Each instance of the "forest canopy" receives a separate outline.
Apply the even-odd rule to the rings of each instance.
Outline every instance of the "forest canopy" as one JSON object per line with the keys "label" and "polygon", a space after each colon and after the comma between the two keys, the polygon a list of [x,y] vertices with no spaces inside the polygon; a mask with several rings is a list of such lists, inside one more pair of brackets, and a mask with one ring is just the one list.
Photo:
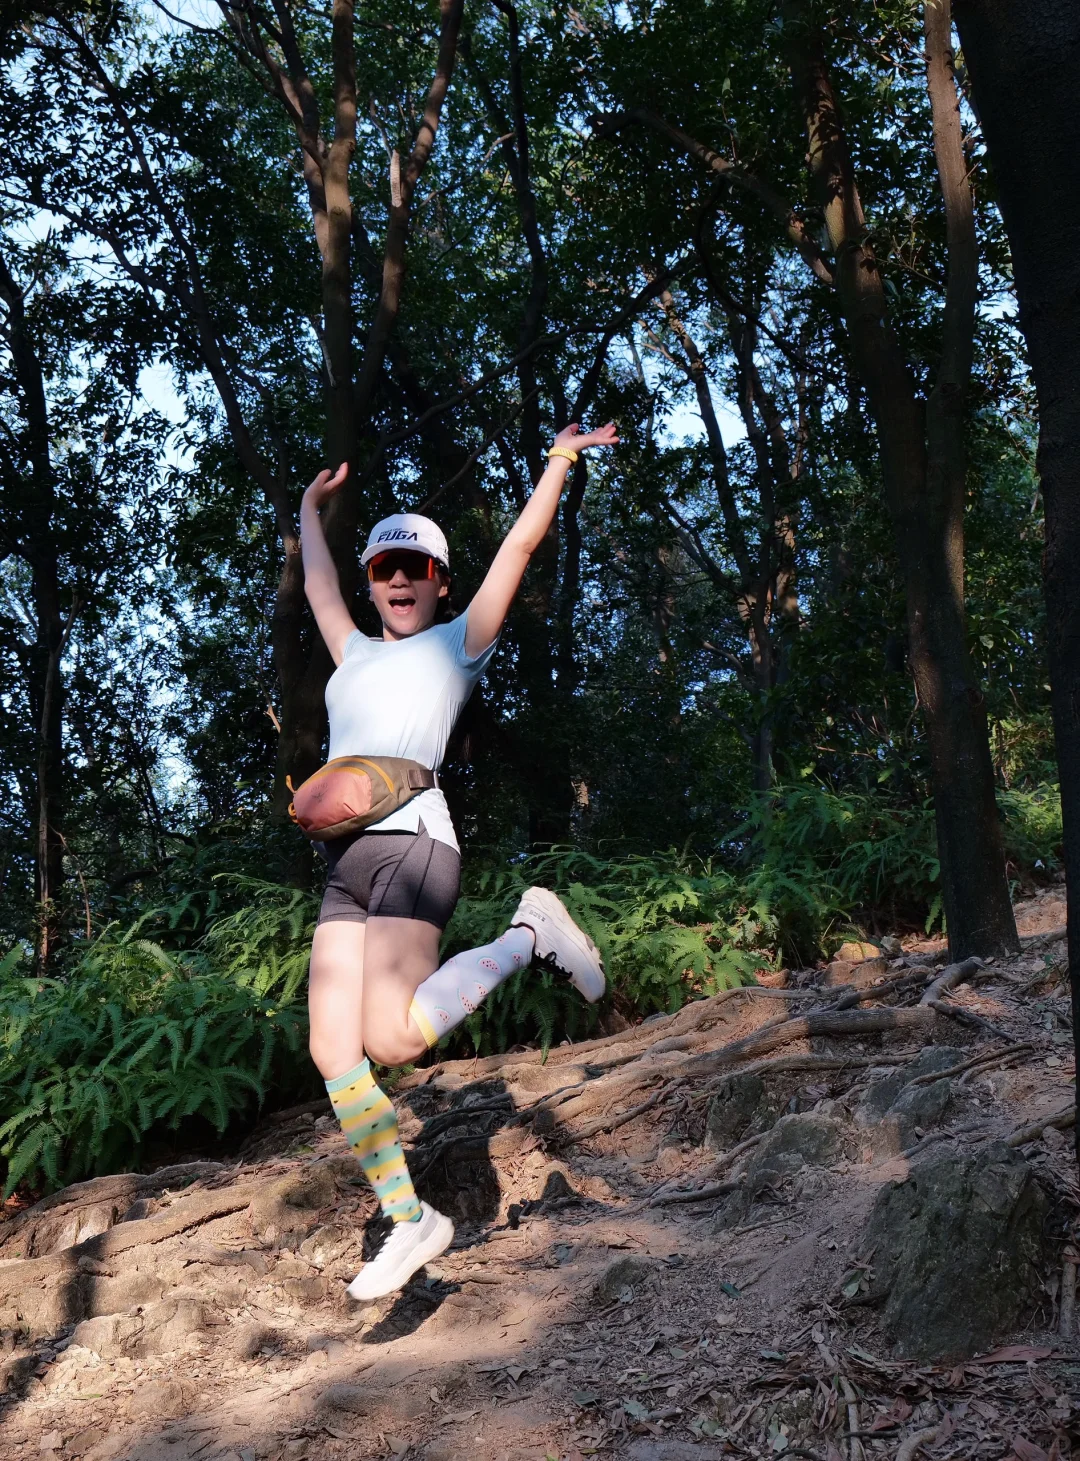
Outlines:
{"label": "forest canopy", "polygon": [[[1009,894],[1057,873],[1062,843],[1045,652],[1036,412],[1015,311],[1009,251],[966,73],[950,32],[919,5],[715,0],[550,7],[505,0],[319,7],[299,0],[57,4],[7,8],[0,74],[0,746],[0,943],[7,1042],[1,1064],[9,1158],[71,1172],[108,1161],[108,1145],[196,1115],[221,1125],[268,1089],[304,1094],[302,963],[320,867],[286,815],[290,792],[325,757],[324,687],[332,666],[304,603],[297,522],[301,491],[325,464],[352,468],[327,536],[361,626],[377,632],[358,571],[358,540],[388,511],[429,512],[448,533],[457,611],[462,610],[566,423],[618,422],[619,450],[573,469],[555,527],[534,559],[492,666],[455,733],[443,781],[466,847],[466,894],[447,938],[462,947],[487,935],[539,864],[607,953],[618,1014],[633,1019],[787,961],[812,962],[847,936],[938,929],[959,955],[1016,947]],[[511,982],[468,1027],[476,1045],[553,1038],[577,1027],[560,989]],[[107,1087],[128,1133],[91,1110],[94,1083]]]}

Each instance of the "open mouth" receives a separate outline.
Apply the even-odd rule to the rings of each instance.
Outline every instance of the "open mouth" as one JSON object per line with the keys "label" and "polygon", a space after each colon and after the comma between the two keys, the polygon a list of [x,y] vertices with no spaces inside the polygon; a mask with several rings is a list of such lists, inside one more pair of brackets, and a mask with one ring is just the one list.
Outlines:
{"label": "open mouth", "polygon": [[404,617],[412,610],[416,603],[415,596],[403,593],[390,596],[388,602],[391,612],[397,616]]}

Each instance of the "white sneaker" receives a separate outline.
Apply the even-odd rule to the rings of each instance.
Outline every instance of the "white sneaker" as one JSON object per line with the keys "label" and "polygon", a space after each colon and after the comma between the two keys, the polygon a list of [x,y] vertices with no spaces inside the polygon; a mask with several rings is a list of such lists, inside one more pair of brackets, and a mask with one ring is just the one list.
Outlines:
{"label": "white sneaker", "polygon": [[602,962],[596,945],[574,921],[560,899],[552,892],[540,887],[532,887],[524,893],[512,921],[512,926],[526,926],[533,931],[535,938],[535,957],[566,975],[588,1003],[595,1003],[604,995],[606,984]]}
{"label": "white sneaker", "polygon": [[395,1223],[378,1254],[367,1263],[346,1290],[353,1300],[364,1302],[388,1295],[403,1287],[415,1272],[445,1251],[453,1240],[455,1230],[452,1221],[426,1203],[421,1202],[422,1216],[416,1221]]}

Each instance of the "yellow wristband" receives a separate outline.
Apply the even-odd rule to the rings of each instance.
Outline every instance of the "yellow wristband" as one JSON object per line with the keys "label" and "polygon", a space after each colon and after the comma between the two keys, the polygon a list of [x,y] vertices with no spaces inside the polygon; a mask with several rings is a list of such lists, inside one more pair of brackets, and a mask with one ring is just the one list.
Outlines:
{"label": "yellow wristband", "polygon": [[547,455],[549,459],[556,456],[565,458],[572,463],[576,463],[578,459],[578,453],[568,448],[559,446],[554,446],[548,451]]}

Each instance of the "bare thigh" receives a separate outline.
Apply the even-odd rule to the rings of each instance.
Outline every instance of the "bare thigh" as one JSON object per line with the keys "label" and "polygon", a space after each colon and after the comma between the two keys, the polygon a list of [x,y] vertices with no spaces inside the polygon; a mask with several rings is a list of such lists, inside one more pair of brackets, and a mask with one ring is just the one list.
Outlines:
{"label": "bare thigh", "polygon": [[362,1004],[364,1040],[368,1055],[377,1063],[394,1066],[414,1060],[428,1048],[426,1039],[408,1013],[416,988],[438,968],[441,931],[432,924],[420,920],[374,916],[367,919]]}
{"label": "bare thigh", "polygon": [[317,926],[312,945],[308,991],[310,1053],[324,1080],[332,1080],[350,1071],[364,1059],[362,1000],[364,985],[365,923],[334,919]]}

